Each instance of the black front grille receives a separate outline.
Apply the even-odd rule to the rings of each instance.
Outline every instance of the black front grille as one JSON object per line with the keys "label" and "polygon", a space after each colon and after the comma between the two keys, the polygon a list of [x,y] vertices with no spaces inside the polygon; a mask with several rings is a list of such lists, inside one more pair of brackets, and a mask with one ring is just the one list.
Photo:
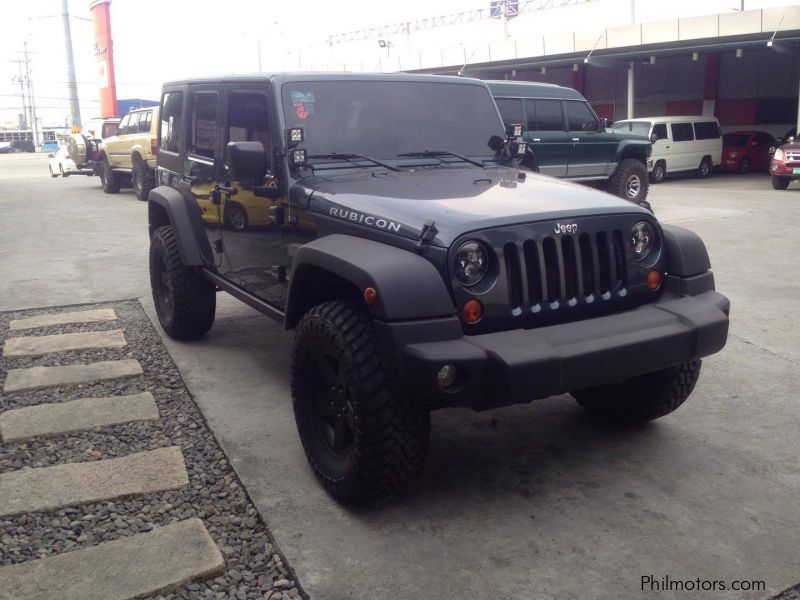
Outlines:
{"label": "black front grille", "polygon": [[521,312],[524,307],[535,313],[562,307],[599,302],[626,295],[627,274],[624,239],[621,229],[575,235],[547,236],[540,240],[528,239],[521,242],[508,242],[503,247],[509,306],[513,312]]}

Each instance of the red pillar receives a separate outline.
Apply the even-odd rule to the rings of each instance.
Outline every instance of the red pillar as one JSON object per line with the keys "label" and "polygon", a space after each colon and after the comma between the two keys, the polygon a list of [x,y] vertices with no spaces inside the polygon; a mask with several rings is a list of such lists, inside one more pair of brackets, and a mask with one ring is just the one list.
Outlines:
{"label": "red pillar", "polygon": [[706,56],[704,90],[704,109],[703,113],[705,114],[705,107],[707,103],[713,103],[714,109],[709,116],[714,116],[716,113],[719,82],[720,80],[720,54],[710,54]]}
{"label": "red pillar", "polygon": [[[586,70],[584,64],[577,63],[573,68],[573,88],[583,95],[584,95],[585,79]],[[575,70],[575,66],[577,66],[577,70]]]}
{"label": "red pillar", "polygon": [[111,0],[90,0],[89,7],[92,15],[95,37],[95,51],[99,91],[101,117],[108,117],[117,115],[117,102],[113,56],[113,42],[111,33],[110,12]]}

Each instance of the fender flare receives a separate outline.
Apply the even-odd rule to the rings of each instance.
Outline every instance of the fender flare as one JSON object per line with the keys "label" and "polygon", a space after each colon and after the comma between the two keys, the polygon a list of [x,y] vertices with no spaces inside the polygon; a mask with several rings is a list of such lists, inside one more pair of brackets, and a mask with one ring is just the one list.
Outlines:
{"label": "fender flare", "polygon": [[205,264],[204,255],[210,256],[210,248],[203,229],[202,221],[197,213],[198,208],[193,200],[189,201],[180,191],[168,186],[158,186],[150,192],[148,199],[149,232],[151,237],[158,227],[167,224],[163,222],[163,212],[167,215],[169,225],[173,227],[177,238],[182,262],[188,266],[201,266]]}
{"label": "fender flare", "polygon": [[687,229],[672,225],[662,225],[665,247],[666,259],[665,263],[667,273],[681,277],[690,277],[708,271],[711,267],[707,250],[701,238],[695,233]]}
{"label": "fender flare", "polygon": [[621,140],[618,144],[615,159],[618,165],[625,157],[626,151],[630,149],[637,154],[637,159],[639,154],[643,154],[643,161],[646,164],[647,159],[650,155],[651,149],[651,145],[648,141],[646,144],[635,140]]}
{"label": "fender flare", "polygon": [[361,292],[368,287],[372,287],[378,291],[378,302],[369,306],[372,315],[379,319],[391,320],[432,318],[453,315],[455,309],[446,285],[435,266],[425,258],[410,251],[371,240],[342,234],[332,234],[303,245],[295,253],[286,304],[286,316],[285,321],[287,328],[293,327],[301,317],[304,304],[298,297],[302,292],[304,274],[319,269],[329,272],[351,283]]}

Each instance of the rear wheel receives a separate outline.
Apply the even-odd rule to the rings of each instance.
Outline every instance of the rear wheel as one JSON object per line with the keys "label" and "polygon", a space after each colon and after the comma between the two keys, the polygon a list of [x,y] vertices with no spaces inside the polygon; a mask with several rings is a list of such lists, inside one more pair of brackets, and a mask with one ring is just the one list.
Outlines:
{"label": "rear wheel", "polygon": [[162,226],[155,231],[151,240],[149,261],[151,289],[156,310],[161,326],[170,337],[179,340],[195,339],[202,336],[211,328],[215,315],[216,291],[214,285],[201,277],[197,271],[184,265],[181,259],[175,234],[171,226]]}
{"label": "rear wheel", "polygon": [[665,179],[666,173],[666,166],[664,161],[658,161],[655,165],[650,175],[649,179],[651,183],[657,184],[661,183]]}
{"label": "rear wheel", "polygon": [[613,175],[609,180],[607,190],[611,193],[638,205],[645,200],[648,192],[648,175],[645,165],[641,161],[629,158],[621,161]]}
{"label": "rear wheel", "polygon": [[121,185],[121,178],[111,167],[106,158],[103,158],[101,163],[100,170],[101,185],[104,192],[108,194],[115,194],[119,192]]}
{"label": "rear wheel", "polygon": [[133,187],[136,196],[139,200],[144,201],[148,200],[149,193],[155,186],[155,176],[149,169],[143,160],[139,159],[134,162],[132,178]]}
{"label": "rear wheel", "polygon": [[236,231],[244,231],[248,225],[248,220],[246,212],[243,207],[238,202],[226,201],[224,207],[224,223]]}
{"label": "rear wheel", "polygon": [[772,187],[777,190],[785,190],[789,185],[791,180],[787,177],[773,176],[771,177],[772,183]]}
{"label": "rear wheel", "polygon": [[712,170],[712,164],[710,159],[706,157],[702,161],[697,169],[696,173],[699,178],[707,178],[711,174]]}
{"label": "rear wheel", "polygon": [[430,418],[426,404],[413,398],[401,397],[390,387],[370,316],[351,304],[332,300],[312,308],[302,319],[297,329],[292,358],[292,389],[294,413],[300,437],[310,466],[321,483],[333,496],[342,501],[376,506],[384,503],[402,489],[422,467],[427,451],[430,429]]}
{"label": "rear wheel", "polygon": [[52,167],[53,166],[49,166],[49,172],[51,177],[54,178],[58,177],[58,174],[53,172]]}
{"label": "rear wheel", "polygon": [[659,371],[632,378],[621,383],[603,385],[576,391],[570,394],[594,417],[611,423],[630,424],[648,421],[667,415],[682,405],[692,392],[699,376],[702,361],[694,360]]}

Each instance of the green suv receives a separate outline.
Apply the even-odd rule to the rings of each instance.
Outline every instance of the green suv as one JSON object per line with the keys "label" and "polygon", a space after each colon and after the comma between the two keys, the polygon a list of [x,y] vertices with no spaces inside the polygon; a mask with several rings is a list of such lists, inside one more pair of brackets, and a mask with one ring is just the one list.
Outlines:
{"label": "green suv", "polygon": [[597,117],[587,100],[575,89],[544,83],[505,81],[487,81],[505,124],[522,123],[529,154],[527,158],[528,166],[544,174],[581,182],[605,182],[606,191],[649,209],[646,199],[648,190],[648,163],[651,152],[651,141],[640,136],[615,133],[606,129],[606,121]]}

